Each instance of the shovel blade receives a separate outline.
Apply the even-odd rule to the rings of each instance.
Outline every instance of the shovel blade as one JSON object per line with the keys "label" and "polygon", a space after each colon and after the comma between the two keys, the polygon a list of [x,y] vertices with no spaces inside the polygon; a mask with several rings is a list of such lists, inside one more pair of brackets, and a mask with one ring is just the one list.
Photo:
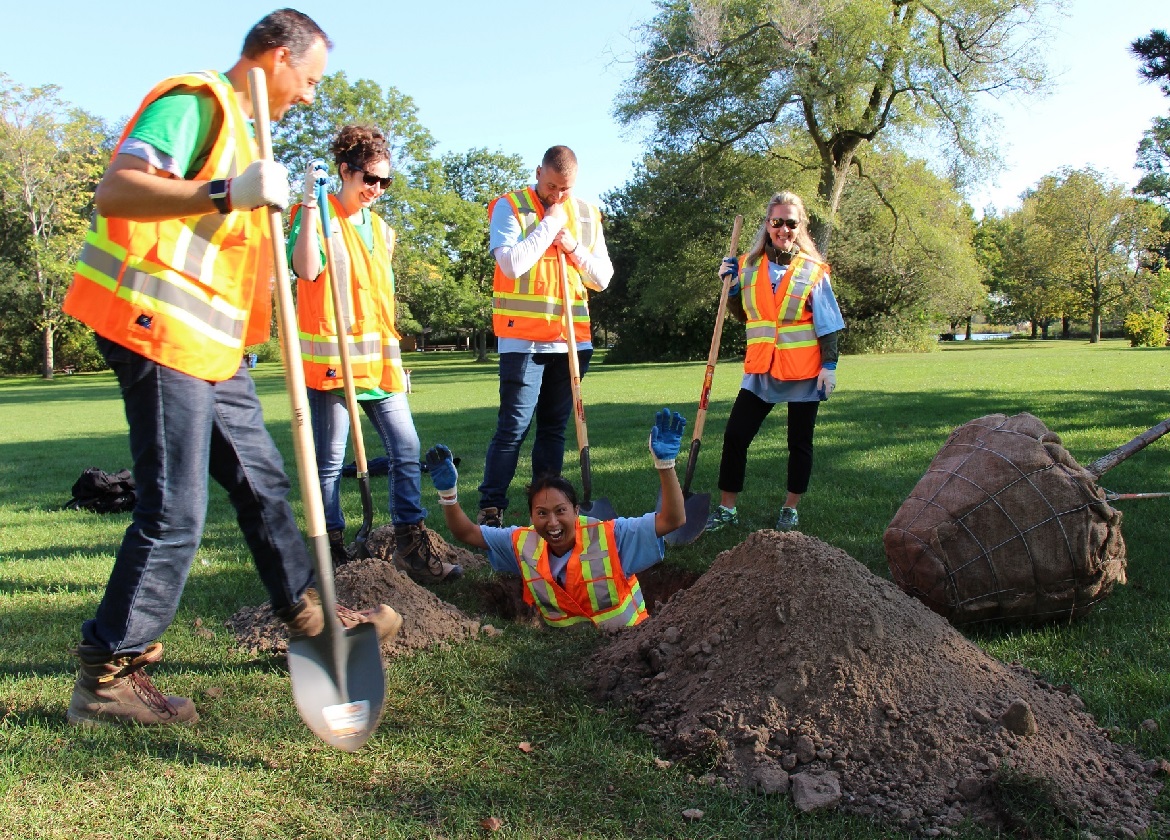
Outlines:
{"label": "shovel blade", "polygon": [[386,687],[379,640],[372,624],[360,624],[332,639],[328,631],[313,637],[291,639],[288,646],[288,664],[293,695],[299,714],[312,732],[324,742],[343,751],[352,752],[364,745],[376,728],[383,710]]}
{"label": "shovel blade", "polygon": [[607,498],[603,497],[580,505],[580,513],[591,518],[602,521],[617,519],[617,514],[610,502]]}
{"label": "shovel blade", "polygon": [[710,511],[711,497],[709,493],[700,493],[687,496],[684,501],[684,507],[686,518],[682,526],[666,535],[664,539],[667,544],[673,546],[691,544],[704,532]]}

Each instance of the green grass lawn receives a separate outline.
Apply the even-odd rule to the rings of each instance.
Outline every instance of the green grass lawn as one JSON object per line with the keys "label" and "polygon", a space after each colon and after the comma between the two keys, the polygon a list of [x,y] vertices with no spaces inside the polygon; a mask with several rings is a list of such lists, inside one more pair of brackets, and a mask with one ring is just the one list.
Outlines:
{"label": "green grass lawn", "polygon": [[[699,784],[703,765],[656,768],[654,747],[624,712],[592,703],[581,668],[599,642],[592,632],[549,632],[505,625],[504,635],[390,661],[386,713],[370,744],[354,755],[335,752],[317,742],[297,717],[283,664],[238,650],[222,622],[240,607],[265,599],[223,491],[214,487],[207,529],[176,620],[164,637],[167,661],[154,671],[163,690],[194,697],[203,720],[189,731],[79,731],[65,724],[79,624],[95,610],[128,516],[61,511],[73,482],[87,466],[114,471],[130,465],[122,405],[111,373],[41,379],[0,379],[0,749],[0,834],[18,838],[447,838],[488,836],[479,821],[494,816],[503,820],[502,838],[882,838],[902,835],[838,815],[798,816],[785,800]],[[1131,349],[1123,343],[1006,341],[951,344],[934,354],[844,357],[839,390],[820,410],[813,483],[801,506],[801,529],[845,550],[875,572],[888,577],[881,541],[884,529],[953,427],[983,414],[1030,412],[1045,422],[1082,464],[1091,461],[1170,415],[1170,350]],[[1167,756],[1170,721],[1170,499],[1122,503],[1130,582],[1075,626],[979,633],[972,638],[999,659],[1024,662],[1054,684],[1072,683],[1101,723],[1149,757]],[[654,412],[666,404],[694,420],[703,364],[595,365],[584,381],[595,496],[607,496],[622,516],[653,509],[657,485],[645,445]],[[424,446],[445,442],[461,457],[462,503],[472,512],[496,412],[496,368],[461,353],[411,354],[414,417]],[[753,529],[772,527],[783,498],[785,454],[782,407],[755,440],[739,511],[745,528],[670,550],[666,563],[699,572]],[[741,377],[738,363],[719,366],[694,490],[716,493],[721,432]],[[1135,455],[1100,481],[1116,491],[1170,491],[1170,437]],[[287,396],[280,366],[268,363],[254,371],[270,429],[294,472]],[[474,579],[456,584],[450,598],[468,611],[475,608]],[[352,532],[361,519],[357,486],[348,482],[345,503]],[[423,481],[431,526],[445,533],[432,487]],[[387,523],[384,482],[375,478],[376,525]],[[508,523],[522,521],[522,481],[514,485]],[[566,475],[579,478],[570,423]],[[369,457],[383,453],[368,424]],[[683,820],[688,807],[705,811],[702,821]],[[1139,727],[1148,718],[1160,724],[1153,734]]]}

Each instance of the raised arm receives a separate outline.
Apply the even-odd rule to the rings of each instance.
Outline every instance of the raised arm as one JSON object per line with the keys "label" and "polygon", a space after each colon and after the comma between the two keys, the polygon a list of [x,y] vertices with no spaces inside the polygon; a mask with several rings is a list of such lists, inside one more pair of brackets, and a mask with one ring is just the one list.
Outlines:
{"label": "raised arm", "polygon": [[662,499],[661,509],[655,514],[655,529],[658,536],[664,536],[682,526],[686,517],[683,493],[675,469],[675,464],[680,448],[686,420],[678,413],[664,407],[656,416],[650,434],[649,446],[653,462],[659,476]]}
{"label": "raised arm", "polygon": [[462,543],[481,549],[488,549],[479,526],[469,518],[458,504],[457,489],[458,474],[450,449],[444,445],[439,444],[432,447],[427,451],[423,465],[424,471],[430,476],[439,495],[439,500],[446,523],[453,536]]}

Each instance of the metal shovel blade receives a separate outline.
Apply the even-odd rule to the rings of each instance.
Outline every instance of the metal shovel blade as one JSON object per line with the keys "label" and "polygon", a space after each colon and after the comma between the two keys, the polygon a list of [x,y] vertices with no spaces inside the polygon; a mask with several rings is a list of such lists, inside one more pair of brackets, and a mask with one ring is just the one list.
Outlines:
{"label": "metal shovel blade", "polygon": [[580,506],[580,513],[593,519],[602,521],[617,519],[617,514],[609,500],[605,496],[601,498],[582,503]]}
{"label": "metal shovel blade", "polygon": [[376,728],[383,710],[386,687],[379,642],[374,625],[363,623],[343,632],[339,625],[333,633],[329,629],[314,637],[302,637],[289,640],[287,657],[293,696],[300,716],[316,736],[333,747],[352,752],[364,745]]}
{"label": "metal shovel blade", "polygon": [[664,539],[667,544],[672,546],[692,544],[704,532],[710,512],[711,496],[707,492],[688,495],[684,500],[685,518],[684,524],[677,529],[665,535]]}

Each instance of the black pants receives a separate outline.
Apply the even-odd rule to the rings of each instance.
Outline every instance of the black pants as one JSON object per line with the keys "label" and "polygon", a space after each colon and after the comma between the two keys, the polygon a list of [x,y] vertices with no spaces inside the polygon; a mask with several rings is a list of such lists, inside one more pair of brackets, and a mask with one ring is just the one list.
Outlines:
{"label": "black pants", "polygon": [[[750,391],[741,389],[733,406],[725,431],[719,478],[719,490],[737,494],[743,490],[748,448],[774,405],[762,400]],[[816,418],[820,402],[788,402],[787,444],[789,452],[787,471],[787,491],[794,494],[802,494],[807,491],[813,463],[813,440]]]}

